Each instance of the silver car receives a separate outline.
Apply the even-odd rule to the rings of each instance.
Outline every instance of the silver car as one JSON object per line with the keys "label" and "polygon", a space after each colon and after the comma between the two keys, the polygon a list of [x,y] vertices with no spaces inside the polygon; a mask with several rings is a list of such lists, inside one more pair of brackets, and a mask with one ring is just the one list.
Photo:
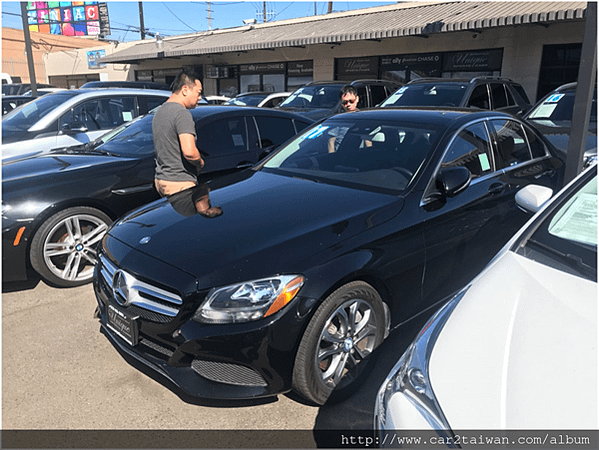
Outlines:
{"label": "silver car", "polygon": [[122,124],[148,112],[161,104],[169,98],[171,92],[156,90],[128,89],[88,89],[66,90],[44,95],[14,110],[2,118],[2,159],[37,153],[59,147],[67,147],[89,142]]}

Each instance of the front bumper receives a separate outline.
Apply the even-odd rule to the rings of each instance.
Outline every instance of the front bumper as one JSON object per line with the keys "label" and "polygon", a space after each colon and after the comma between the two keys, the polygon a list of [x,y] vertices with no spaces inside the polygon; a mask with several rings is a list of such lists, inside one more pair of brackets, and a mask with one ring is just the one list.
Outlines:
{"label": "front bumper", "polygon": [[[139,310],[120,306],[115,300],[112,288],[101,275],[101,263],[96,266],[94,288],[98,305],[97,314],[101,323],[101,330],[119,350],[140,362],[152,371],[164,377],[189,396],[208,399],[242,399],[266,397],[291,391],[291,378],[296,351],[307,320],[306,299],[298,298],[277,314],[267,319],[248,323],[217,325],[199,323],[191,319],[203,296],[199,294],[197,299],[185,299],[177,315],[170,318],[160,318],[153,314],[139,314]],[[133,345],[127,341],[128,335],[119,334],[107,324],[109,307],[135,319],[135,337]]]}

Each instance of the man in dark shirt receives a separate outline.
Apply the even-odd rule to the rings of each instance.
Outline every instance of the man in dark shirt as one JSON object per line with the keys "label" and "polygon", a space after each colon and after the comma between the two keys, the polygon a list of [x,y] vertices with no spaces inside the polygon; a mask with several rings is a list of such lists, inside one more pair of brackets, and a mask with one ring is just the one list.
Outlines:
{"label": "man in dark shirt", "polygon": [[172,87],[172,94],[168,100],[159,107],[154,116],[152,124],[153,139],[156,155],[155,187],[161,196],[167,196],[195,186],[197,182],[197,173],[204,166],[204,162],[195,144],[196,138],[195,125],[191,114],[188,110],[195,108],[200,98],[202,90],[202,85],[198,75],[193,71],[185,69],[174,79]]}

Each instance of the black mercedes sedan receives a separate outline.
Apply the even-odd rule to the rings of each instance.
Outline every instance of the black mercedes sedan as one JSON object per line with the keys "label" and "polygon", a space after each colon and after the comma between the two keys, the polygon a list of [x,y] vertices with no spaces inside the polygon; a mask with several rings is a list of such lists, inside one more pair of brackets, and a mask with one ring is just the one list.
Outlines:
{"label": "black mercedes sedan", "polygon": [[[154,186],[155,161],[152,134],[153,113],[130,122],[87,144],[4,160],[2,167],[2,277],[4,282],[26,280],[31,269],[51,284],[64,287],[80,285],[91,281],[96,260],[96,247],[110,224],[118,217],[131,210],[159,198]],[[291,113],[254,108],[208,106],[191,110],[196,126],[197,144],[206,163],[200,175],[202,181],[252,166],[271,151],[311,124],[311,120]]]}
{"label": "black mercedes sedan", "polygon": [[352,391],[368,370],[369,356],[391,329],[428,310],[480,271],[528,217],[515,203],[515,191],[532,182],[556,189],[562,185],[564,163],[554,156],[552,147],[540,134],[513,116],[493,111],[420,109],[380,109],[336,115],[303,132],[250,170],[227,176],[150,204],[118,220],[102,239],[94,283],[101,329],[119,351],[140,361],[191,396],[234,399],[271,396],[293,390],[316,405]]}

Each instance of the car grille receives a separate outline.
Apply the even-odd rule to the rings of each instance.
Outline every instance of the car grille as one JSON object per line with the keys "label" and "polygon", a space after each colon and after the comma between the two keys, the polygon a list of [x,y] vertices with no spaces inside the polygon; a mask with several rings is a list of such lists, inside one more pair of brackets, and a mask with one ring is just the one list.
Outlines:
{"label": "car grille", "polygon": [[192,362],[191,366],[194,371],[203,377],[216,382],[244,386],[267,386],[266,382],[261,375],[251,368],[239,365],[205,360],[196,358]]}
{"label": "car grille", "polygon": [[[138,315],[143,318],[152,322],[165,323],[173,319],[178,313],[183,302],[181,297],[173,293],[141,281],[124,271],[120,270],[102,254],[100,261],[100,282],[106,292],[111,293],[111,297],[120,305],[129,310],[131,314]],[[126,282],[126,289],[118,289],[113,288],[116,272],[121,272]]]}

